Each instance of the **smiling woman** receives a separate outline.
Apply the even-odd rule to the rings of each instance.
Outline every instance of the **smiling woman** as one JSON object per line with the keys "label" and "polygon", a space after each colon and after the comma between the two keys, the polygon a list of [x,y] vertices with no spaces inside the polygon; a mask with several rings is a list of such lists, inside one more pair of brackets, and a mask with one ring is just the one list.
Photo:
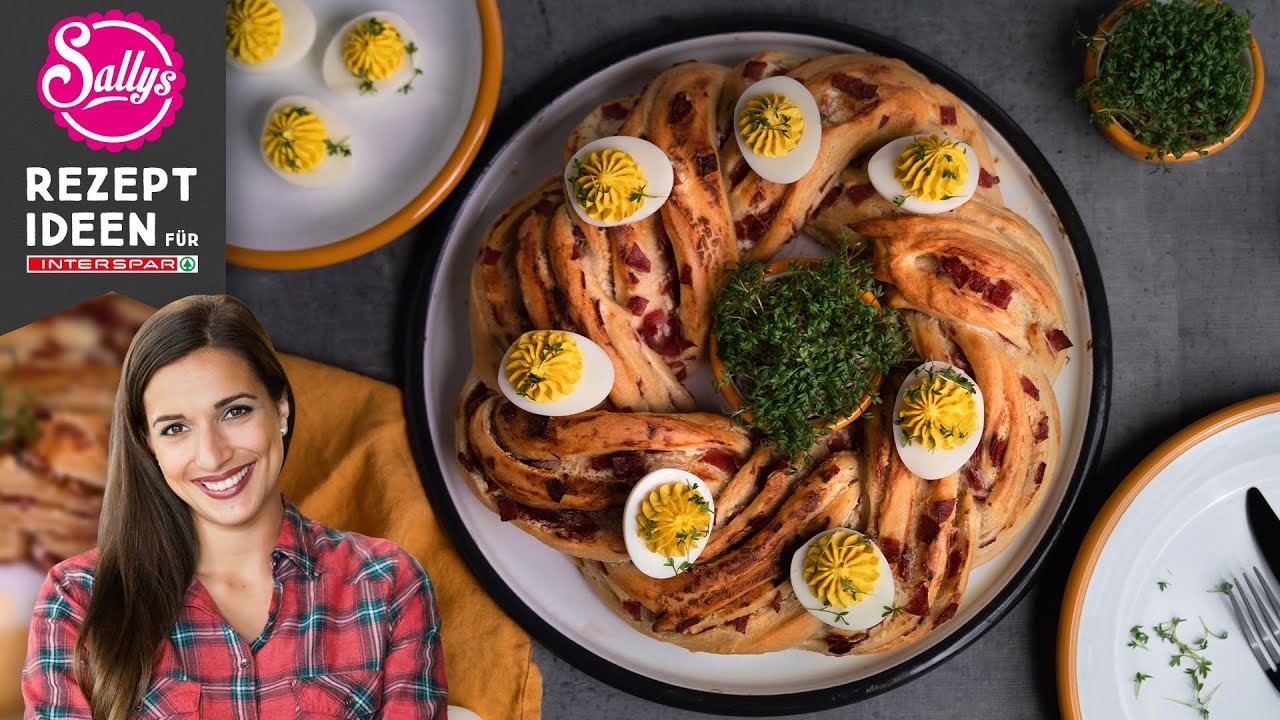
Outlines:
{"label": "smiling woman", "polygon": [[430,719],[444,713],[446,690],[437,608],[431,583],[417,560],[389,541],[335,531],[304,517],[280,492],[279,475],[288,451],[294,413],[292,389],[266,333],[244,304],[227,296],[196,296],[177,301],[157,312],[138,332],[127,355],[114,410],[108,474],[98,549],[56,565],[45,580],[33,619],[22,693],[34,717],[89,717],[104,720],[138,717],[225,717],[362,716]]}

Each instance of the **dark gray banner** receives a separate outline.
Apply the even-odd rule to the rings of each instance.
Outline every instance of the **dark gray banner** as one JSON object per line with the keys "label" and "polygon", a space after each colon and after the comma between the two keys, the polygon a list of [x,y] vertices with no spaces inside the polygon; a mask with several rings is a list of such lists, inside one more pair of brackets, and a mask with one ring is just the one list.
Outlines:
{"label": "dark gray banner", "polygon": [[7,5],[6,38],[0,45],[0,282],[0,334],[112,290],[157,306],[188,294],[222,292],[225,288],[225,215],[224,48],[216,28],[224,23],[225,4],[213,1],[129,0],[120,3],[85,0],[45,0]]}

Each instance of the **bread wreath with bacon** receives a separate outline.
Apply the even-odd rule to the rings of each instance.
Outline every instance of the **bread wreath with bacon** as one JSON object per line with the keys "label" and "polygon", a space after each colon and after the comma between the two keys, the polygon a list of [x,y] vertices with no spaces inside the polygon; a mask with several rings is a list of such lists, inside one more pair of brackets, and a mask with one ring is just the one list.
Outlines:
{"label": "bread wreath with bacon", "polygon": [[[604,229],[583,223],[568,205],[559,175],[543,182],[496,219],[485,233],[472,271],[469,308],[474,367],[460,394],[455,425],[458,468],[482,503],[538,540],[571,556],[604,602],[638,631],[700,651],[750,654],[796,647],[836,655],[887,651],[911,642],[955,615],[972,568],[990,559],[1016,537],[1055,478],[1060,430],[1053,384],[1071,345],[1053,257],[1037,230],[1003,204],[992,155],[977,121],[957,98],[899,61],[861,52],[811,58],[765,51],[732,68],[701,62],[679,63],[654,78],[640,93],[601,104],[572,131],[564,148],[565,161],[584,143],[615,134],[642,136],[665,151],[674,166],[675,186],[660,212],[635,223]],[[768,443],[718,414],[697,411],[683,381],[705,357],[715,297],[724,271],[742,259],[769,259],[801,231],[831,246],[854,243],[867,247],[888,305],[903,311],[918,356],[955,364],[976,379],[986,402],[981,447],[958,472],[938,480],[923,480],[906,469],[893,446],[891,404],[877,405],[867,418],[822,440],[806,460],[782,457]],[[798,603],[786,570],[794,549],[818,532],[835,526],[850,526],[874,539],[892,565],[896,602],[880,624],[866,631],[842,631],[821,623]],[[518,335],[532,329],[570,329],[596,341],[611,359],[617,376],[607,401],[595,410],[558,419],[529,414],[512,406],[497,389],[498,364]],[[691,571],[666,579],[648,578],[629,563],[621,531],[621,507],[634,481],[660,466],[683,468],[703,479],[716,498],[711,538]],[[750,82],[784,73],[807,86],[822,112],[821,150],[813,169],[792,185],[771,184],[751,171],[732,136],[734,102]],[[866,158],[889,140],[911,134],[943,134],[971,145],[978,157],[979,188],[968,203],[943,215],[915,216],[884,200],[867,181]],[[897,387],[904,373],[886,378],[886,388]]]}

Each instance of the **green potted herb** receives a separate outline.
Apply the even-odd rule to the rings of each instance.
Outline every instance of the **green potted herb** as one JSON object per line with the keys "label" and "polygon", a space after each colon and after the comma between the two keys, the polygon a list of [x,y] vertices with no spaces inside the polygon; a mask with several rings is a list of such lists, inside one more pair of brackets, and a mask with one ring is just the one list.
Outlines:
{"label": "green potted herb", "polygon": [[715,307],[710,358],[718,389],[735,411],[735,420],[761,432],[789,456],[808,451],[816,440],[853,420],[878,398],[881,377],[910,350],[909,331],[897,310],[881,307],[876,298],[880,293],[869,260],[838,254],[825,259],[778,260],[771,264],[747,261],[730,271]]}
{"label": "green potted herb", "polygon": [[1167,163],[1192,161],[1216,152],[1234,141],[1250,123],[1261,99],[1264,71],[1258,46],[1249,29],[1253,15],[1247,10],[1238,12],[1225,2],[1186,0],[1157,1],[1127,0],[1102,21],[1094,37],[1080,36],[1087,45],[1084,82],[1076,91],[1076,97],[1089,105],[1091,120],[1118,149],[1133,157],[1151,162],[1168,171]]}

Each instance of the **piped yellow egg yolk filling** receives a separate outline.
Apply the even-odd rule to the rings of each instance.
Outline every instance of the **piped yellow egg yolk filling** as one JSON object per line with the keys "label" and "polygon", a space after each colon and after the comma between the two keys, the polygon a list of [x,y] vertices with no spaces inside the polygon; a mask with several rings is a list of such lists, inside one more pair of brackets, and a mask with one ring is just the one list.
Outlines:
{"label": "piped yellow egg yolk filling", "polygon": [[905,437],[930,449],[953,449],[962,445],[974,430],[978,419],[975,399],[973,393],[961,385],[939,373],[930,372],[906,391],[898,420]]}
{"label": "piped yellow egg yolk filling", "polygon": [[707,502],[692,484],[673,482],[655,488],[642,502],[637,519],[640,535],[649,550],[663,557],[670,558],[686,555],[709,533],[711,516]]}
{"label": "piped yellow egg yolk filling", "polygon": [[762,94],[747,102],[739,119],[739,130],[747,145],[758,155],[768,158],[783,156],[795,149],[804,133],[805,127],[803,114],[791,100],[784,96],[776,94]]}
{"label": "piped yellow egg yolk filling", "polygon": [[226,5],[226,51],[229,56],[249,64],[258,64],[274,56],[282,41],[284,18],[278,7],[270,0],[233,0]]}
{"label": "piped yellow egg yolk filling", "polygon": [[265,128],[262,142],[264,154],[269,162],[280,170],[291,173],[307,173],[313,171],[328,153],[327,130],[322,120],[306,107],[294,106],[283,108],[273,113]]}
{"label": "piped yellow egg yolk filling", "polygon": [[815,596],[829,606],[844,609],[861,602],[873,589],[880,577],[879,557],[869,540],[857,533],[846,531],[837,531],[813,544],[806,554],[804,562],[804,579]]}
{"label": "piped yellow egg yolk filling", "polygon": [[963,148],[950,139],[941,139],[934,135],[917,137],[909,144],[899,157],[896,169],[896,177],[907,193],[925,200],[938,201],[955,197],[964,186],[969,174],[968,158]]}
{"label": "piped yellow egg yolk filling", "polygon": [[576,200],[588,216],[600,222],[619,222],[634,214],[643,206],[646,196],[647,182],[639,165],[631,155],[621,150],[607,148],[591,152],[583,161],[574,160],[576,175],[570,179]]}
{"label": "piped yellow egg yolk filling", "polygon": [[509,354],[506,367],[507,377],[517,394],[537,402],[549,402],[562,399],[569,395],[581,379],[583,367],[583,356],[574,338],[566,333],[556,331],[545,330],[526,332],[517,340]]}
{"label": "piped yellow egg yolk filling", "polygon": [[358,24],[348,33],[343,46],[343,58],[349,71],[371,86],[361,91],[372,90],[371,83],[385,79],[397,71],[406,57],[406,46],[400,34],[394,26],[375,17]]}

